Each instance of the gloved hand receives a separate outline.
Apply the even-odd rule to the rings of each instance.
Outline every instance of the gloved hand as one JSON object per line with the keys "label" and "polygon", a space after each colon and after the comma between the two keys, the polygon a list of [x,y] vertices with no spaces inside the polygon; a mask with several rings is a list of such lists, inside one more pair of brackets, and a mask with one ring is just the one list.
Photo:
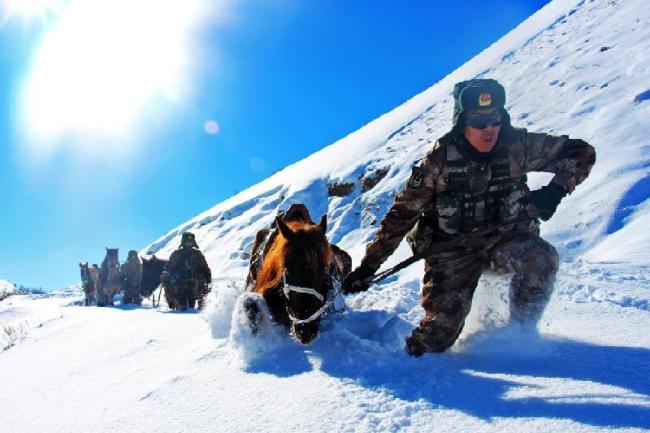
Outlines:
{"label": "gloved hand", "polygon": [[347,275],[341,285],[341,290],[343,294],[355,293],[367,290],[369,286],[366,280],[374,274],[376,270],[369,266],[363,263],[353,271]]}
{"label": "gloved hand", "polygon": [[555,212],[560,202],[567,194],[566,190],[558,184],[554,182],[550,182],[549,184],[537,190],[531,191],[528,201],[529,207],[531,204],[534,209],[529,209],[528,211],[531,216],[536,216],[545,221],[549,220]]}

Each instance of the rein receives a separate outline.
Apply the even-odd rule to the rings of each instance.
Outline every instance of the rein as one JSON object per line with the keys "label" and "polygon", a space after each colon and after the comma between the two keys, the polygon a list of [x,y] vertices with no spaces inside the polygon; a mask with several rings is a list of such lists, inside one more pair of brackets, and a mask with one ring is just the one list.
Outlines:
{"label": "rein", "polygon": [[446,251],[452,248],[461,247],[473,247],[480,238],[493,232],[505,226],[526,222],[536,221],[537,217],[530,217],[526,216],[509,222],[493,226],[467,234],[458,238],[436,243],[432,245],[428,248],[415,254],[394,266],[365,280],[368,285],[375,284],[379,282],[422,259],[430,256],[436,253]]}

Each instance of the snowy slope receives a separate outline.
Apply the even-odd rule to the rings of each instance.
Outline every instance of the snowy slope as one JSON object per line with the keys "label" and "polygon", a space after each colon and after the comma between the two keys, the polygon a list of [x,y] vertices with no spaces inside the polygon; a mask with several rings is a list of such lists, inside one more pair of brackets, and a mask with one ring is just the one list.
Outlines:
{"label": "snowy slope", "polygon": [[[647,250],[649,235],[642,225],[650,218],[648,196],[650,85],[650,9],[644,0],[574,2],[555,0],[487,50],[431,88],[349,136],[205,212],[163,236],[142,251],[164,257],[177,247],[183,230],[194,231],[215,275],[213,294],[204,315],[140,308],[81,308],[81,296],[65,292],[49,296],[13,296],[0,303],[0,325],[6,330],[0,359],[0,408],[0,430],[9,432],[142,431],[170,432],[403,431],[477,432],[650,431],[650,254]],[[543,234],[560,249],[563,262],[552,299],[536,336],[524,335],[507,326],[507,281],[490,275],[482,279],[462,338],[447,354],[411,359],[402,350],[403,340],[423,313],[418,304],[421,265],[415,265],[367,292],[347,298],[348,311],[329,320],[319,338],[310,347],[299,346],[270,327],[263,338],[250,338],[240,323],[238,302],[254,232],[270,224],[278,210],[297,202],[306,202],[315,218],[328,213],[330,239],[349,251],[357,265],[380,220],[410,172],[410,166],[450,127],[452,107],[450,94],[454,82],[477,76],[494,77],[506,85],[514,125],[583,138],[597,147],[598,161],[590,178],[563,202],[553,220],[543,225]],[[388,265],[408,255],[404,243]],[[550,176],[539,174],[530,183],[541,186]],[[344,196],[330,196],[328,190],[353,190]]]}

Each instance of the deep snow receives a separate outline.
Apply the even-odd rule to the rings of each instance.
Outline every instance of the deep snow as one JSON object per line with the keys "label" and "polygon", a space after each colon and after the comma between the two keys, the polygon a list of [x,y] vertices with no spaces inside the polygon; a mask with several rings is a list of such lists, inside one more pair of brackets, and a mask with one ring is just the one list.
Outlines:
{"label": "deep snow", "polygon": [[[513,432],[532,431],[650,431],[650,288],[650,231],[643,229],[650,215],[648,192],[650,117],[650,10],[643,0],[599,1],[555,1],[461,68],[426,91],[349,136],[205,212],[161,237],[141,252],[165,257],[178,246],[183,230],[194,231],[215,275],[214,289],[205,312],[174,313],[150,308],[83,308],[76,290],[45,296],[13,296],[1,302],[0,407],[10,408],[0,415],[2,432],[79,431],[369,431]],[[315,344],[300,347],[268,322],[261,338],[251,338],[241,320],[239,300],[254,232],[270,224],[278,210],[297,202],[307,203],[315,219],[327,212],[330,239],[349,251],[356,265],[392,199],[410,173],[410,167],[451,124],[453,83],[476,76],[496,78],[506,86],[513,124],[533,130],[581,137],[597,147],[598,161],[589,179],[562,203],[554,219],[542,226],[543,235],[558,247],[563,261],[553,297],[535,336],[507,325],[507,279],[489,275],[482,278],[464,334],[450,352],[413,359],[402,351],[403,340],[423,313],[418,303],[421,264],[414,265],[367,292],[347,297],[348,311],[330,318]],[[352,193],[342,197],[328,196],[328,187],[352,184]],[[372,189],[364,189],[365,180],[381,172],[388,173]],[[409,248],[403,243],[387,265],[407,257]],[[546,173],[531,177],[531,186],[540,186],[551,178]]]}

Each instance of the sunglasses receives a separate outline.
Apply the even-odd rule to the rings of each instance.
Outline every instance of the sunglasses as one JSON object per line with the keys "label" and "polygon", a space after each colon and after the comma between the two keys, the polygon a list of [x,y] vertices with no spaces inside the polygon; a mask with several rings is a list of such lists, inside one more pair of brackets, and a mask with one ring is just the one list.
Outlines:
{"label": "sunglasses", "polygon": [[472,117],[468,117],[464,120],[466,125],[476,129],[484,129],[489,126],[493,127],[497,127],[502,124],[501,113],[494,113],[492,114],[484,115]]}

